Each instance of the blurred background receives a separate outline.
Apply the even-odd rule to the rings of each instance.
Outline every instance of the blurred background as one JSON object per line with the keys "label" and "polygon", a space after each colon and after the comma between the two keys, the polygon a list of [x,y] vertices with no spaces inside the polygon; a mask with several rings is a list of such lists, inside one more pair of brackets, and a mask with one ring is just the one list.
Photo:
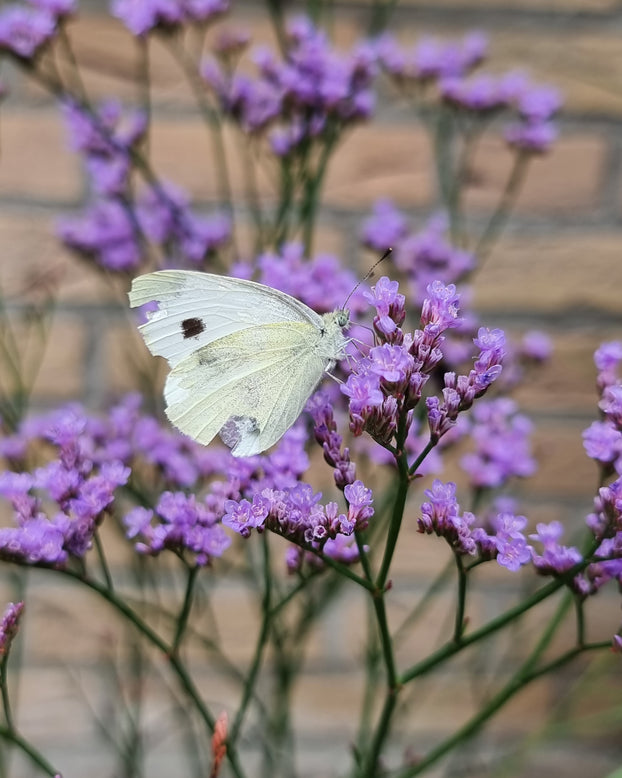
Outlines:
{"label": "blurred background", "polygon": [[[536,475],[514,490],[532,521],[558,520],[577,528],[591,508],[598,473],[583,451],[581,433],[597,416],[593,351],[602,341],[622,338],[622,4],[616,0],[405,0],[385,4],[345,0],[331,3],[329,31],[338,46],[348,47],[367,32],[375,13],[386,12],[387,27],[404,45],[426,34],[450,39],[478,29],[490,38],[489,70],[519,68],[563,92],[559,138],[551,152],[533,160],[510,220],[474,282],[474,305],[486,324],[518,335],[537,328],[552,337],[551,362],[520,389],[515,398],[535,424],[534,451],[539,466]],[[56,235],[57,220],[78,211],[87,198],[87,179],[78,156],[71,150],[56,101],[24,72],[4,60],[1,76],[5,92],[0,112],[0,286],[13,310],[53,288],[56,300],[44,349],[25,337],[26,366],[33,378],[31,408],[41,411],[74,400],[96,411],[137,385],[147,356],[126,306],[127,279],[100,272],[62,246]],[[54,763],[65,766],[64,777],[117,775],[100,721],[120,662],[131,679],[131,657],[117,655],[124,634],[105,607],[84,591],[31,570],[18,709],[22,729]],[[622,686],[619,657],[600,657],[571,664],[554,679],[535,684],[513,701],[467,752],[430,775],[603,777],[621,763]],[[411,224],[423,226],[437,206],[430,139],[412,111],[384,86],[374,120],[351,130],[329,169],[314,250],[335,253],[361,277],[374,259],[360,244],[361,226],[378,198],[390,198],[409,215]],[[339,608],[330,611],[316,631],[295,700],[302,776],[334,775],[343,764],[349,716],[359,693],[357,666],[366,616],[359,600],[346,592]],[[154,37],[149,53],[152,118],[149,153],[155,171],[186,189],[198,209],[210,210],[218,200],[211,149],[188,82],[168,49]],[[414,754],[463,721],[494,675],[503,672],[550,613],[546,607],[517,627],[516,634],[421,684],[407,722],[418,731]],[[137,43],[101,1],[81,1],[79,13],[66,27],[90,98],[114,97],[132,103],[140,93],[141,54]],[[405,610],[437,574],[447,552],[441,541],[416,534],[414,521],[396,558],[394,608]],[[474,223],[482,222],[498,200],[510,166],[504,144],[496,136],[483,140],[470,167],[466,204]],[[217,617],[226,654],[241,662],[248,657],[247,633],[254,617],[244,588],[222,579]],[[498,569],[485,569],[474,590],[469,616],[475,625],[513,602],[527,581]],[[147,716],[155,756],[149,776],[176,774],[178,744],[156,748],[163,735],[161,692],[155,683]],[[268,3],[234,0],[227,24],[239,23],[249,30],[253,43],[275,43]],[[450,618],[452,591],[429,611],[421,642],[401,647],[402,656],[416,658],[438,642]],[[619,627],[620,605],[614,591],[602,591],[590,611],[590,635],[602,641]],[[228,689],[217,672],[205,667],[199,672],[210,700],[227,700]],[[229,146],[233,196],[245,194],[244,162]],[[0,570],[1,601],[15,598],[16,570]],[[240,253],[251,255],[250,215],[241,208]],[[304,9],[302,3],[272,3],[292,12]],[[260,196],[269,196],[270,181],[258,181]],[[10,776],[34,776],[24,764]],[[123,567],[123,549],[114,562]]]}

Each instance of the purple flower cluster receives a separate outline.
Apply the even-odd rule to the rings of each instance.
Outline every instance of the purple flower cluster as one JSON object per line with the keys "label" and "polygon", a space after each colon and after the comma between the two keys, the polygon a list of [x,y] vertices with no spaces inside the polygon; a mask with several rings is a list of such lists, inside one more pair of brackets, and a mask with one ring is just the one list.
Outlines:
{"label": "purple flower cluster", "polygon": [[619,478],[608,486],[600,488],[594,500],[594,511],[586,517],[586,523],[594,535],[595,539],[599,544],[594,556],[601,560],[590,565],[585,573],[592,586],[597,589],[610,580],[615,580],[622,586],[622,478]]}
{"label": "purple flower cluster", "polygon": [[208,23],[229,10],[230,0],[111,0],[111,11],[114,16],[121,20],[132,33],[137,36],[143,36],[155,30],[164,31],[171,31],[183,24],[190,23]]}
{"label": "purple flower cluster", "polygon": [[19,629],[19,622],[24,609],[24,601],[14,603],[9,603],[4,612],[0,624],[0,660],[9,652],[11,644]]}
{"label": "purple flower cluster", "polygon": [[491,522],[492,532],[488,532],[482,527],[476,525],[477,520],[474,514],[468,511],[462,512],[456,498],[456,485],[435,480],[431,489],[425,490],[425,496],[429,499],[421,505],[421,517],[418,521],[418,531],[422,533],[433,534],[444,538],[458,555],[479,555],[486,559],[496,558],[498,564],[514,572],[531,560],[530,549],[522,532],[527,524],[526,518],[505,512],[493,517]]}
{"label": "purple flower cluster", "polygon": [[[413,333],[404,333],[400,327],[405,318],[405,297],[398,293],[398,284],[383,276],[367,296],[376,309],[373,326],[379,344],[371,348],[365,357],[357,361],[341,391],[349,397],[350,429],[357,436],[366,430],[379,444],[397,455],[403,448],[413,422],[413,410],[420,400],[426,383],[443,358],[440,348],[446,330],[458,324],[458,296],[454,285],[445,286],[439,281],[430,282],[422,307],[421,328]],[[455,425],[458,414],[472,405],[474,400],[483,394],[500,373],[504,342],[503,331],[481,328],[474,342],[480,351],[473,368],[466,377],[447,372],[444,377],[443,401],[436,397],[427,397],[426,404],[432,443],[436,444],[447,431]]]}
{"label": "purple flower cluster", "polygon": [[118,460],[98,461],[92,446],[92,440],[85,434],[87,423],[84,417],[69,409],[44,428],[42,437],[51,444],[57,457],[32,473],[6,471],[0,474],[0,494],[11,502],[17,526],[0,528],[0,557],[33,564],[64,565],[70,556],[82,558],[91,546],[94,534],[106,511],[114,501],[116,488],[127,483],[131,470]]}
{"label": "purple flower cluster", "polygon": [[460,463],[468,475],[471,485],[475,488],[499,488],[513,477],[527,477],[535,473],[536,463],[531,455],[530,436],[533,424],[524,416],[517,413],[516,405],[511,399],[502,398],[490,401],[484,401],[474,406],[470,418],[469,440],[474,444],[475,450],[463,456]]}
{"label": "purple flower cluster", "polygon": [[562,104],[560,93],[550,86],[533,83],[523,73],[511,71],[501,75],[488,73],[472,74],[473,69],[483,61],[487,54],[487,40],[480,33],[471,33],[461,40],[444,42],[429,38],[422,39],[414,48],[404,49],[392,35],[384,35],[375,42],[379,61],[392,82],[402,91],[422,98],[425,89],[435,86],[442,101],[469,119],[486,118],[491,114],[502,112],[511,113],[515,117],[507,125],[504,134],[509,145],[525,153],[541,153],[548,150],[556,138],[557,132],[551,120]]}
{"label": "purple flower cluster", "polygon": [[106,101],[94,113],[74,102],[65,102],[64,111],[72,147],[84,156],[94,198],[87,210],[79,216],[61,220],[58,225],[59,235],[66,244],[82,256],[108,270],[119,271],[132,271],[137,269],[145,257],[147,240],[161,247],[167,263],[175,266],[200,263],[229,240],[231,229],[229,218],[217,213],[210,217],[200,217],[190,210],[188,197],[179,189],[170,185],[153,185],[139,193],[135,203],[131,183],[132,155],[143,139],[146,129],[146,116],[140,111],[125,115],[118,101]]}
{"label": "purple flower cluster", "polygon": [[307,17],[299,17],[288,24],[285,37],[286,52],[282,61],[267,47],[254,52],[259,74],[255,79],[233,71],[215,59],[207,59],[202,66],[202,76],[216,93],[223,111],[240,125],[247,134],[263,132],[278,119],[278,125],[271,130],[270,141],[273,152],[282,157],[295,153],[310,139],[317,139],[332,136],[336,127],[369,118],[374,106],[374,98],[371,86],[375,73],[375,55],[369,46],[360,45],[348,54],[341,54],[333,48],[324,32],[317,29]]}
{"label": "purple flower cluster", "polygon": [[[269,529],[284,537],[313,555],[314,551],[320,552],[340,561],[350,563],[358,560],[358,553],[349,540],[355,531],[365,529],[373,513],[371,490],[367,489],[360,480],[344,486],[344,495],[348,504],[347,513],[340,513],[337,503],[331,502],[321,506],[321,493],[314,493],[310,484],[298,483],[290,489],[264,489],[255,493],[251,500],[247,499],[226,501],[222,523],[247,538],[253,528],[258,530]],[[288,557],[288,567],[297,569],[308,556],[296,553]]]}
{"label": "purple flower cluster", "polygon": [[337,431],[337,426],[334,418],[332,405],[328,396],[322,392],[317,392],[308,401],[305,409],[312,417],[314,424],[314,433],[316,441],[322,446],[325,461],[334,469],[334,477],[336,485],[342,490],[348,485],[354,483],[356,476],[356,465],[351,461],[349,449],[342,446],[343,438]]}
{"label": "purple flower cluster", "polygon": [[16,57],[23,62],[30,63],[41,51],[44,47],[55,35],[59,21],[75,10],[75,0],[29,0],[27,4],[12,4],[4,6],[0,11],[0,52],[4,51]]}
{"label": "purple flower cluster", "polygon": [[603,419],[592,423],[583,433],[584,447],[588,456],[599,462],[604,474],[615,472],[622,475],[622,381],[619,375],[619,369],[622,362],[622,343],[615,341],[603,344],[596,351],[594,357],[598,372],[597,383],[600,393],[599,407],[602,413]]}
{"label": "purple flower cluster", "polygon": [[479,32],[473,32],[465,35],[461,40],[451,41],[443,41],[430,37],[421,38],[414,46],[407,49],[401,45],[393,35],[386,33],[376,40],[375,46],[379,60],[384,70],[398,85],[405,86],[411,84],[422,85],[442,79],[464,76],[487,57],[488,43],[487,38]]}
{"label": "purple flower cluster", "polygon": [[[342,268],[337,256],[327,254],[319,254],[310,259],[305,258],[303,245],[297,242],[283,244],[279,254],[265,253],[259,256],[257,260],[259,282],[287,293],[299,299],[319,313],[331,312],[343,306],[344,302],[356,285],[356,277],[350,270]],[[357,290],[348,299],[348,308],[354,313],[359,312],[365,308],[363,290]],[[249,264],[238,264],[233,269],[235,276],[249,278],[253,271]]]}
{"label": "purple flower cluster", "polygon": [[221,515],[215,508],[214,494],[210,494],[211,500],[197,501],[194,495],[187,495],[182,492],[164,492],[159,499],[154,512],[143,507],[138,507],[129,512],[123,520],[129,539],[140,538],[136,545],[136,550],[140,553],[155,555],[166,549],[181,553],[187,551],[193,554],[197,565],[206,565],[213,557],[220,557],[232,542],[220,524]]}

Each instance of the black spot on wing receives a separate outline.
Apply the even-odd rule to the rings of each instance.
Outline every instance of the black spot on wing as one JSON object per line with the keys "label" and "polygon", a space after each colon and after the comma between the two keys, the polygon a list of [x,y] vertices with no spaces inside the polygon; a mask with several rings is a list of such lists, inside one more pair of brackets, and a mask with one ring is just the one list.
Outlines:
{"label": "black spot on wing", "polygon": [[183,320],[181,324],[184,339],[187,339],[199,336],[205,329],[205,323],[199,318],[194,317]]}

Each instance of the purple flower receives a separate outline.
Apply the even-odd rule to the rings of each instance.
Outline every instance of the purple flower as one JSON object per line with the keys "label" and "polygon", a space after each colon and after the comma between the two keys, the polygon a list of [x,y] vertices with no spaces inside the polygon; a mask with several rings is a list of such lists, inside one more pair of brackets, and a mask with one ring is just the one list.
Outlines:
{"label": "purple flower", "polygon": [[111,0],[111,14],[121,20],[132,33],[137,36],[142,36],[158,26],[166,27],[176,25],[182,22],[184,17],[182,5],[178,0]]}
{"label": "purple flower", "polygon": [[138,242],[135,224],[126,208],[115,200],[104,200],[96,202],[79,217],[60,220],[57,226],[59,236],[65,244],[87,258],[91,259],[104,268],[115,271],[126,271],[136,269],[142,260],[142,252]]}
{"label": "purple flower", "polygon": [[225,501],[225,513],[222,519],[223,524],[229,527],[244,537],[248,537],[252,528],[262,527],[269,512],[269,502],[260,495],[255,495],[252,503],[245,499],[238,502],[231,500]]}
{"label": "purple flower", "polygon": [[30,60],[38,53],[42,46],[52,38],[55,32],[56,24],[54,17],[49,11],[40,8],[17,5],[7,5],[0,10],[0,49],[4,49],[24,60]]}
{"label": "purple flower", "polygon": [[510,513],[501,513],[493,521],[493,526],[495,530],[495,543],[497,547],[497,560],[498,564],[513,572],[529,562],[531,558],[531,552],[523,533],[528,521],[524,516],[517,516]]}
{"label": "purple flower", "polygon": [[560,108],[563,102],[560,91],[548,85],[535,85],[523,90],[518,101],[518,109],[522,116],[523,116],[531,122],[544,122],[551,118]]}
{"label": "purple flower", "polygon": [[527,418],[517,413],[515,403],[507,399],[498,399],[488,402],[481,402],[474,406],[472,412],[473,425],[469,435],[475,446],[475,451],[462,457],[460,464],[467,473],[474,488],[498,488],[504,484],[512,477],[528,477],[535,472],[536,464],[531,454],[530,435],[533,427]]}
{"label": "purple flower", "polygon": [[552,352],[552,343],[549,336],[539,331],[529,331],[523,336],[521,349],[523,356],[535,362],[540,363],[547,361],[550,357]]}
{"label": "purple flower", "polygon": [[368,368],[370,373],[377,375],[381,379],[388,384],[402,384],[408,381],[411,372],[414,366],[414,359],[408,351],[402,347],[385,343],[370,350],[369,355],[370,363]]}
{"label": "purple flower", "polygon": [[43,11],[46,11],[54,17],[58,19],[71,15],[77,11],[77,0],[28,0],[29,4]]}
{"label": "purple flower", "polygon": [[316,441],[322,446],[325,460],[334,470],[334,477],[337,487],[341,489],[354,482],[356,473],[356,465],[350,460],[349,449],[342,447],[342,437],[338,433],[333,414],[333,408],[326,393],[317,392],[307,401],[306,410],[312,417],[314,424],[314,433]]}
{"label": "purple flower", "polygon": [[549,524],[540,523],[536,525],[537,533],[529,535],[530,539],[542,544],[543,548],[542,554],[538,554],[535,550],[531,548],[532,560],[535,568],[542,574],[550,574],[555,575],[564,573],[582,561],[583,557],[577,548],[562,545],[558,542],[564,532],[563,526],[560,522],[554,521]]}
{"label": "purple flower", "polygon": [[20,601],[16,603],[9,603],[6,608],[0,621],[0,659],[7,654],[10,649],[11,644],[17,633],[19,628],[19,624],[24,608],[24,602]]}
{"label": "purple flower", "polygon": [[402,212],[398,211],[389,199],[382,199],[376,201],[373,207],[373,215],[363,222],[362,235],[364,244],[378,251],[385,251],[388,247],[392,247],[407,234],[407,223],[406,218]]}
{"label": "purple flower", "polygon": [[555,126],[549,122],[543,121],[523,121],[510,124],[506,127],[504,134],[505,139],[510,146],[524,152],[537,154],[547,152],[553,144],[557,138],[558,132]]}

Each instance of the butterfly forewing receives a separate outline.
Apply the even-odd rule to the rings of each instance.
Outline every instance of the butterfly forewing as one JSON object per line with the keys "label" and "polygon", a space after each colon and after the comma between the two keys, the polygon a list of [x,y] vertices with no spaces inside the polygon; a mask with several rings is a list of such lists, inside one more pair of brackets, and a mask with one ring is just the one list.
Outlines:
{"label": "butterfly forewing", "polygon": [[193,271],[164,270],[144,275],[134,279],[130,295],[130,305],[134,307],[153,302],[158,302],[158,310],[148,314],[148,321],[139,328],[152,354],[165,357],[173,368],[199,348],[221,338],[257,325],[284,322],[304,322],[317,327],[321,327],[321,317],[301,302],[278,290],[250,281]]}

